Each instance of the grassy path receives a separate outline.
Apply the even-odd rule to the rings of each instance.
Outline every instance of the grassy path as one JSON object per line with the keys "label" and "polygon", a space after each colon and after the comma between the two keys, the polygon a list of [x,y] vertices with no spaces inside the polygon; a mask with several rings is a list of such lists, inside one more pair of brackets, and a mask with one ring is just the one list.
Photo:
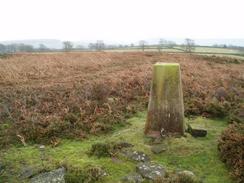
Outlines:
{"label": "grassy path", "polygon": [[90,138],[87,140],[80,141],[70,140],[62,140],[59,146],[54,148],[47,146],[45,152],[45,156],[47,159],[43,161],[40,160],[41,155],[37,145],[32,145],[25,147],[13,147],[7,150],[0,150],[0,161],[7,165],[4,172],[0,176],[0,183],[5,182],[20,182],[18,176],[24,167],[33,167],[36,169],[51,169],[63,164],[80,169],[87,165],[98,165],[104,168],[108,174],[103,180],[102,182],[109,182],[113,183],[118,182],[122,177],[135,170],[136,163],[125,159],[117,160],[109,158],[103,158],[89,157],[86,152],[90,149],[91,145],[97,142],[110,142],[125,141],[135,145],[134,149],[143,151],[150,156],[152,160],[163,165],[169,170],[188,170],[192,171],[206,183],[233,183],[224,164],[218,159],[217,143],[217,139],[221,132],[227,125],[226,121],[216,120],[211,120],[202,118],[198,118],[186,121],[194,126],[198,126],[206,128],[209,131],[207,137],[203,138],[193,138],[187,134],[187,137],[177,138],[169,138],[163,142],[167,144],[168,150],[162,154],[156,155],[151,153],[150,146],[148,143],[148,139],[143,136],[143,131],[145,120],[145,113],[139,113],[137,116],[128,120],[130,124],[129,126],[116,128],[113,133]]}

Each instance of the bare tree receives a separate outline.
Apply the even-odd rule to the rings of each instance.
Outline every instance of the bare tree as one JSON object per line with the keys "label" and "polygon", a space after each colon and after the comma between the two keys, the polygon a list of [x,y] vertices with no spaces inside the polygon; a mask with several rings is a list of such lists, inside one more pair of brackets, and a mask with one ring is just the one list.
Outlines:
{"label": "bare tree", "polygon": [[6,49],[6,46],[2,44],[0,44],[0,53],[5,53]]}
{"label": "bare tree", "polygon": [[91,50],[95,50],[96,48],[96,47],[95,43],[89,43],[88,48]]}
{"label": "bare tree", "polygon": [[143,53],[144,52],[146,43],[146,41],[142,40],[140,42],[139,40],[139,45],[142,49]]}
{"label": "bare tree", "polygon": [[96,50],[101,51],[105,49],[105,44],[103,40],[97,40],[96,45]]}
{"label": "bare tree", "polygon": [[73,47],[73,46],[72,42],[68,41],[64,41],[63,44],[64,46],[64,50],[67,51],[71,51]]}
{"label": "bare tree", "polygon": [[195,44],[194,40],[187,38],[185,40],[185,52],[190,53],[195,49]]}
{"label": "bare tree", "polygon": [[158,51],[161,52],[162,48],[166,46],[165,45],[167,44],[167,41],[164,39],[160,39],[158,45]]}
{"label": "bare tree", "polygon": [[46,46],[43,44],[39,44],[39,49],[38,47],[39,51],[47,51],[48,50],[47,46]]}
{"label": "bare tree", "polygon": [[177,45],[176,44],[174,41],[173,41],[167,41],[167,43],[166,43],[168,48],[172,48]]}

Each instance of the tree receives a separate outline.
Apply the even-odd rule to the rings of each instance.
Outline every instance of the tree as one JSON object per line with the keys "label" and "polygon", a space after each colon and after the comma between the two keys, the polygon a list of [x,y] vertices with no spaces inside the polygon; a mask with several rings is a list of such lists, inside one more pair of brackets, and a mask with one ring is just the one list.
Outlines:
{"label": "tree", "polygon": [[82,45],[78,45],[77,44],[76,49],[80,50],[84,50],[86,48]]}
{"label": "tree", "polygon": [[38,47],[39,51],[47,51],[49,49],[43,44],[39,44],[39,49]]}
{"label": "tree", "polygon": [[176,44],[174,41],[173,41],[167,41],[167,43],[166,43],[168,48],[172,48],[177,45]]}
{"label": "tree", "polygon": [[185,40],[185,52],[190,53],[195,49],[195,44],[194,40],[187,38]]}
{"label": "tree", "polygon": [[1,44],[0,45],[0,53],[5,53],[6,49],[5,45]]}
{"label": "tree", "polygon": [[8,44],[10,45],[6,45],[6,52],[9,53],[15,53],[17,51],[18,45],[16,44]]}
{"label": "tree", "polygon": [[16,51],[23,52],[30,52],[34,51],[34,47],[31,45],[22,44],[18,44],[14,46],[16,46]]}
{"label": "tree", "polygon": [[167,41],[163,39],[160,39],[158,45],[158,51],[161,52],[161,48],[162,50],[163,46],[164,48],[167,43]]}
{"label": "tree", "polygon": [[71,51],[73,47],[73,46],[72,42],[68,41],[64,41],[63,44],[64,46],[64,50],[67,51]]}
{"label": "tree", "polygon": [[142,40],[140,42],[139,40],[139,45],[142,49],[143,53],[144,52],[146,43],[146,41]]}
{"label": "tree", "polygon": [[95,45],[94,43],[89,43],[88,47],[90,51],[91,50],[94,50],[96,46]]}
{"label": "tree", "polygon": [[103,40],[97,40],[96,45],[96,49],[97,51],[101,51],[101,50],[105,49],[105,42],[104,44]]}

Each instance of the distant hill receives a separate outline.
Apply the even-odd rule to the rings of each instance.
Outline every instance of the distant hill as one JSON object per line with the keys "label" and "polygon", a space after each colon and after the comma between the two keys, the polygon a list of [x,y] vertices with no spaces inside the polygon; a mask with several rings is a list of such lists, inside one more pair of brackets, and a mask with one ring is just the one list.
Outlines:
{"label": "distant hill", "polygon": [[25,44],[34,46],[34,48],[38,48],[40,44],[42,44],[49,48],[54,49],[60,49],[64,46],[63,45],[61,40],[51,39],[35,39],[31,40],[18,40],[4,41],[0,42],[2,44]]}
{"label": "distant hill", "polygon": [[[59,49],[63,48],[63,41],[56,39],[31,39],[29,40],[18,40],[4,41],[0,41],[1,44],[22,44],[20,43],[31,45],[35,47],[33,48],[38,48],[40,44],[43,44],[47,47],[53,49]],[[240,46],[244,47],[244,40],[243,38],[239,39],[196,39],[192,38],[198,46],[199,45],[204,46],[221,45],[229,45]],[[74,46],[83,45],[81,46],[88,47],[89,42],[90,43],[94,43],[97,41],[95,40],[86,40],[80,41],[76,40],[78,41],[73,41]],[[117,45],[122,44],[129,44],[134,43],[136,46],[139,42],[139,40],[137,41],[130,41],[132,42],[126,41],[127,42],[112,41],[104,40],[105,44],[113,44]],[[172,41],[178,44],[183,44],[185,39],[186,38],[174,38],[160,37],[163,39],[170,41]],[[144,39],[147,43],[148,44],[158,44],[160,38],[154,38],[150,39]]]}

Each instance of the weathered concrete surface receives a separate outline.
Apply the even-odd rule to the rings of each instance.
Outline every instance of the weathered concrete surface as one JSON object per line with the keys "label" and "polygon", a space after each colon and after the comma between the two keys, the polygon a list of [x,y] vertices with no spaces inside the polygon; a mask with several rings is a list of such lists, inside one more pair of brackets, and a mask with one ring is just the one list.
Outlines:
{"label": "weathered concrete surface", "polygon": [[183,99],[181,79],[180,65],[176,63],[156,63],[153,67],[153,79],[151,87],[150,97],[149,101],[148,110],[147,120],[145,128],[145,134],[149,136],[152,134],[159,134],[163,135],[165,134],[174,133],[182,135],[184,134],[184,121],[183,123],[184,116],[184,112]]}

